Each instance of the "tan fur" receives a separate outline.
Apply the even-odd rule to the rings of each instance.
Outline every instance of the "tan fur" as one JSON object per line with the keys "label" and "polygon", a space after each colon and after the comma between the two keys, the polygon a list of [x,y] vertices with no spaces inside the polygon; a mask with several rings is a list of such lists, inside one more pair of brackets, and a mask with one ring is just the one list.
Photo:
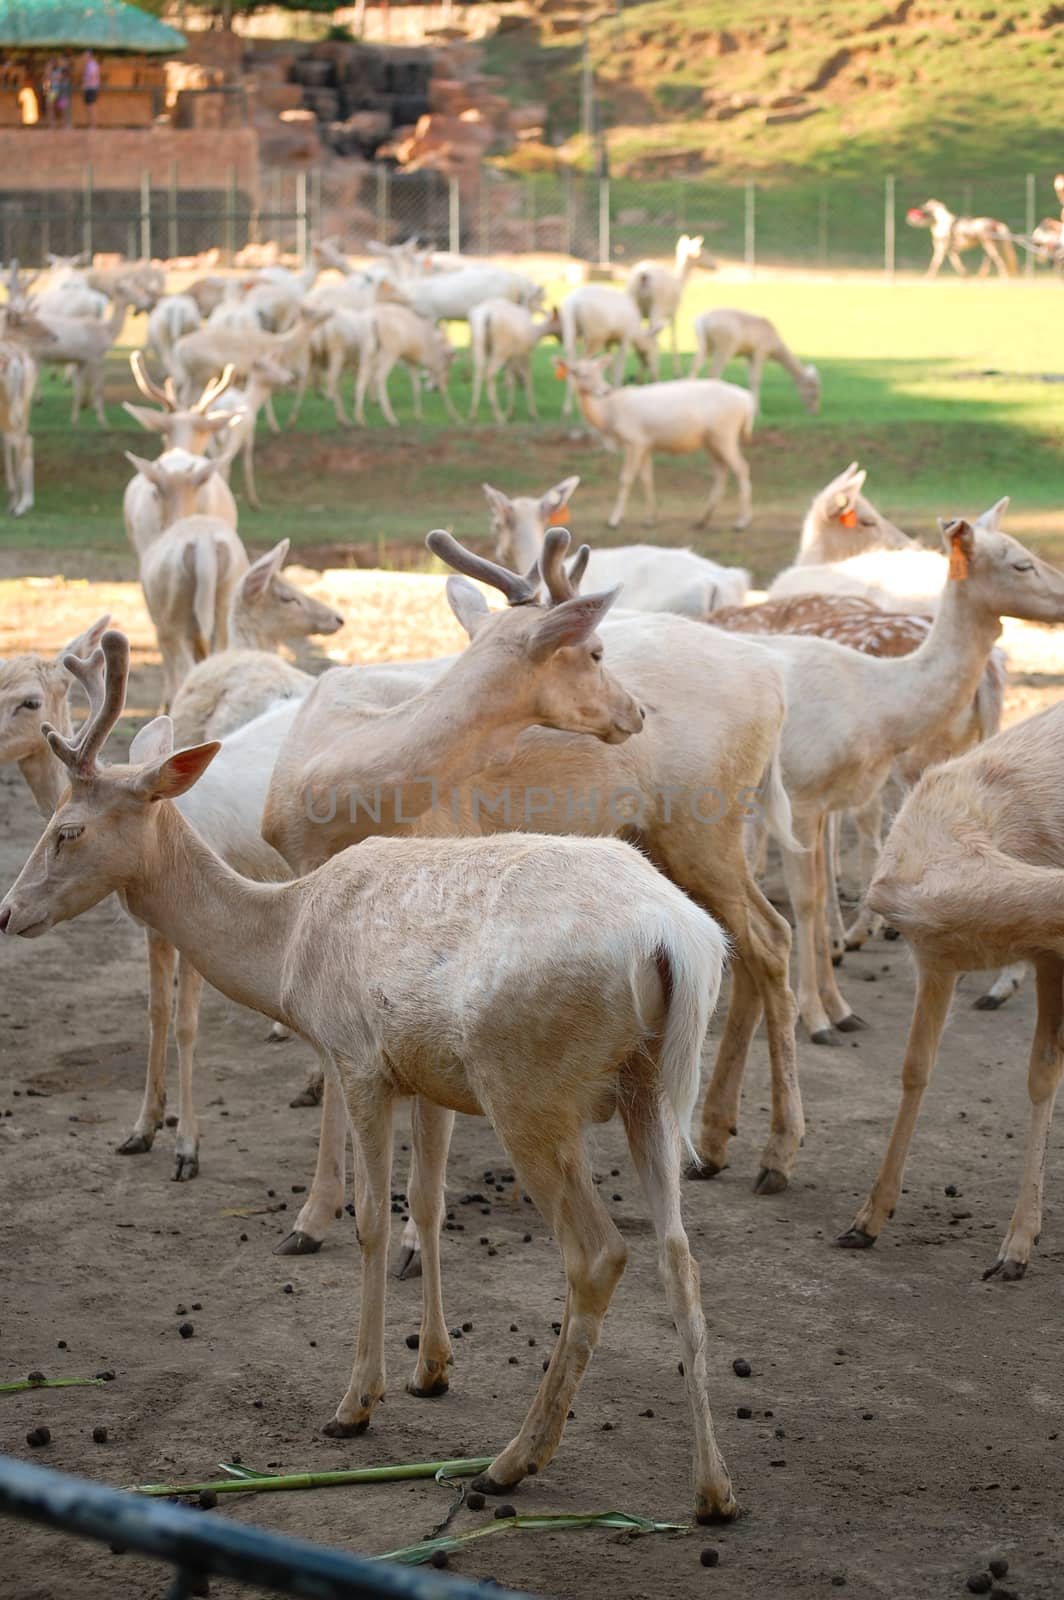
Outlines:
{"label": "tan fur", "polygon": [[782,366],[793,380],[804,408],[814,415],[820,410],[821,379],[815,365],[802,363],[793,354],[770,319],[736,308],[716,308],[700,314],[694,320],[696,352],[688,377],[696,378],[708,361],[710,378],[720,378],[731,359],[741,358],[747,361],[749,387],[754,399],[756,409],[760,410],[760,391],[763,368],[766,362],[772,361]]}

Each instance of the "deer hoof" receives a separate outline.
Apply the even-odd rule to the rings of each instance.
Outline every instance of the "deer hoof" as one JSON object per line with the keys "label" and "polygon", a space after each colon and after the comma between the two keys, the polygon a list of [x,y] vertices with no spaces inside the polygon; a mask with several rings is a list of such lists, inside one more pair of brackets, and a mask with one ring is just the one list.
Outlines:
{"label": "deer hoof", "polygon": [[316,1239],[307,1233],[297,1229],[289,1233],[274,1249],[273,1254],[290,1256],[315,1254],[320,1251],[322,1241]]}
{"label": "deer hoof", "polygon": [[511,1484],[502,1484],[493,1479],[489,1473],[482,1473],[473,1480],[471,1486],[474,1490],[484,1494],[496,1496],[512,1493],[520,1480]]}
{"label": "deer hoof", "polygon": [[999,1274],[1003,1281],[1009,1282],[1018,1281],[1024,1277],[1027,1267],[1027,1263],[1008,1259],[999,1259],[990,1268],[983,1272],[982,1277],[984,1281]]}
{"label": "deer hoof", "polygon": [[403,1247],[399,1257],[396,1274],[397,1278],[402,1281],[420,1278],[422,1274],[422,1265],[420,1251],[407,1247]]}
{"label": "deer hoof", "polygon": [[869,1025],[855,1013],[850,1013],[835,1024],[836,1029],[843,1033],[850,1033],[865,1030]]}
{"label": "deer hoof", "polygon": [[147,1153],[151,1151],[153,1142],[153,1135],[136,1133],[130,1135],[124,1142],[117,1147],[117,1153],[124,1155],[134,1155]]}
{"label": "deer hoof", "polygon": [[689,1162],[684,1169],[683,1176],[687,1179],[693,1181],[703,1181],[710,1180],[718,1176],[725,1168],[725,1164],[718,1164],[710,1160],[701,1160],[697,1162]]}
{"label": "deer hoof", "polygon": [[759,1195],[773,1195],[783,1192],[788,1186],[788,1176],[778,1169],[761,1168],[754,1185],[754,1192]]}
{"label": "deer hoof", "polygon": [[440,1374],[421,1387],[412,1381],[406,1385],[407,1392],[414,1397],[428,1399],[440,1398],[449,1391],[449,1382],[445,1375]]}
{"label": "deer hoof", "polygon": [[819,1046],[834,1047],[841,1047],[841,1042],[833,1028],[829,1027],[816,1030],[810,1033],[810,1038],[812,1043]]}
{"label": "deer hoof", "polygon": [[696,1524],[706,1526],[731,1522],[739,1515],[739,1508],[734,1498],[729,1495],[728,1499],[722,1505],[704,1509],[700,1508],[696,1510],[695,1518]]}
{"label": "deer hoof", "polygon": [[190,1181],[198,1176],[199,1172],[198,1154],[186,1155],[177,1154],[175,1161],[175,1168],[172,1176],[174,1182],[183,1182]]}
{"label": "deer hoof", "polygon": [[360,1436],[367,1431],[369,1424],[368,1417],[352,1423],[346,1423],[335,1417],[324,1425],[322,1432],[325,1436],[333,1438],[348,1438]]}
{"label": "deer hoof", "polygon": [[992,1011],[1000,1008],[1007,996],[997,996],[988,992],[977,998],[973,1004],[973,1009],[984,1011]]}
{"label": "deer hoof", "polygon": [[320,1081],[317,1085],[311,1084],[306,1085],[289,1103],[291,1108],[313,1107],[321,1103],[323,1091],[323,1085]]}
{"label": "deer hoof", "polygon": [[854,1226],[836,1238],[835,1243],[838,1248],[847,1249],[869,1249],[875,1246],[876,1237],[869,1234],[861,1228]]}

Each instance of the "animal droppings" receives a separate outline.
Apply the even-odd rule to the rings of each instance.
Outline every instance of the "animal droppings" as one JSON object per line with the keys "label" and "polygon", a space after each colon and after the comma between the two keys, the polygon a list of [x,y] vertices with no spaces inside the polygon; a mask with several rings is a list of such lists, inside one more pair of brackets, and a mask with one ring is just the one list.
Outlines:
{"label": "animal droppings", "polygon": [[177,1330],[181,1338],[186,1340],[193,1337],[195,1330],[192,1322],[187,1321],[180,1324]]}
{"label": "animal droppings", "polygon": [[700,1562],[703,1567],[708,1568],[716,1567],[719,1563],[720,1558],[719,1551],[712,1547],[706,1547],[701,1551],[700,1558]]}
{"label": "animal droppings", "polygon": [[434,1568],[441,1569],[448,1567],[449,1563],[449,1557],[447,1552],[442,1549],[437,1549],[432,1554],[430,1558],[430,1563]]}
{"label": "animal droppings", "polygon": [[1007,1574],[1009,1570],[1009,1564],[1006,1558],[999,1556],[994,1556],[988,1563],[988,1569],[991,1575],[996,1579],[1003,1579]]}
{"label": "animal droppings", "polygon": [[202,1490],[198,1497],[198,1504],[200,1509],[205,1510],[210,1510],[216,1507],[218,1503],[218,1494],[212,1490]]}
{"label": "animal droppings", "polygon": [[992,1580],[988,1572],[979,1571],[969,1575],[966,1585],[968,1592],[981,1595],[989,1593],[992,1587]]}
{"label": "animal droppings", "polygon": [[739,1406],[736,1413],[738,1419],[747,1420],[752,1417],[752,1409],[748,1406]]}
{"label": "animal droppings", "polygon": [[408,1349],[415,1350],[419,1349],[420,1339],[420,1334],[416,1332],[406,1335],[406,1345]]}
{"label": "animal droppings", "polygon": [[98,1425],[92,1429],[92,1438],[94,1443],[99,1444],[103,1444],[107,1442],[108,1438],[108,1430],[106,1426]]}
{"label": "animal droppings", "polygon": [[26,1435],[26,1443],[33,1448],[46,1446],[51,1440],[50,1428],[43,1425],[29,1430]]}
{"label": "animal droppings", "polygon": [[494,1513],[495,1520],[500,1520],[511,1517],[517,1516],[516,1506],[508,1503],[504,1503],[497,1507]]}
{"label": "animal droppings", "polygon": [[752,1370],[750,1363],[745,1358],[737,1358],[732,1362],[733,1371],[737,1377],[746,1378],[751,1376]]}

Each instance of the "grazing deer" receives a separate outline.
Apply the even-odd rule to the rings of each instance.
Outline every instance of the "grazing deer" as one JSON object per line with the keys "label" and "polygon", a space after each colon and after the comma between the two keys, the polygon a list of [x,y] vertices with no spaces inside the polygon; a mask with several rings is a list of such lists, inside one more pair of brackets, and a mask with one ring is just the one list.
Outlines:
{"label": "grazing deer", "polygon": [[815,415],[820,409],[821,382],[818,370],[813,364],[800,362],[786,344],[773,323],[768,319],[740,309],[718,308],[700,314],[694,321],[696,353],[687,377],[696,378],[708,361],[710,378],[720,378],[731,359],[744,358],[747,363],[749,387],[759,412],[763,367],[768,360],[779,364],[793,380],[801,402],[806,411]]}
{"label": "grazing deer", "polygon": [[[680,1162],[699,1088],[701,1044],[719,989],[726,946],[718,925],[621,841],[507,836],[492,839],[376,840],[336,857],[305,878],[279,885],[249,883],[230,870],[184,821],[172,801],[194,785],[220,749],[216,742],[174,752],[169,719],[158,719],[136,736],[128,764],[102,767],[97,757],[122,710],[130,655],[125,636],[109,631],[91,659],[66,658],[89,695],[91,714],[74,741],[49,728],[48,742],[69,773],[69,791],[0,907],[0,934],[35,938],[117,892],[128,910],[191,956],[215,988],[293,1028],[314,1045],[341,1086],[359,1152],[358,1207],[363,1270],[359,1338],[351,1382],[325,1432],[337,1438],[364,1433],[383,1395],[386,1265],[395,1102],[412,1094],[416,1171],[409,1193],[424,1252],[424,1311],[412,1393],[432,1397],[447,1389],[451,1348],[443,1309],[439,1241],[443,1212],[442,1170],[454,1111],[489,1116],[518,1174],[560,1242],[569,1293],[561,1333],[531,1409],[518,1435],[478,1481],[486,1492],[502,1493],[550,1463],[628,1253],[595,1188],[584,1144],[584,1128],[620,1112],[657,1235],[668,1307],[679,1336],[694,1431],[695,1511],[702,1522],[732,1518],[738,1508],[714,1438],[707,1394],[707,1338],[697,1273],[679,1211]],[[540,614],[520,629],[529,642],[571,635],[574,612]],[[595,607],[584,608],[584,629],[593,628]]]}
{"label": "grazing deer", "polygon": [[964,217],[953,214],[940,200],[929,199],[921,206],[908,209],[906,220],[910,226],[930,228],[932,240],[932,256],[926,276],[930,279],[936,277],[943,261],[947,258],[958,274],[967,275],[960,253],[980,247],[985,255],[979,267],[979,276],[984,276],[993,265],[1001,277],[1016,276],[1017,262],[1011,232],[1006,224],[990,217]]}

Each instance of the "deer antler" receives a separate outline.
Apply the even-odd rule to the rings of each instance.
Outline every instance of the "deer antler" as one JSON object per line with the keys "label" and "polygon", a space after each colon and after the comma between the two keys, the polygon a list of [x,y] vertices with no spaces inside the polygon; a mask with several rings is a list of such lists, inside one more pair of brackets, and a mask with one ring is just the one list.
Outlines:
{"label": "deer antler", "polygon": [[235,375],[235,364],[229,363],[224,368],[222,372],[209,381],[199,399],[192,408],[197,414],[206,414],[209,409],[230,386]]}
{"label": "deer antler", "polygon": [[445,530],[437,529],[425,536],[428,549],[454,570],[497,589],[504,595],[510,606],[535,604],[538,585],[534,587],[531,581],[465,548]]}
{"label": "deer antler", "polygon": [[176,396],[171,379],[167,378],[163,386],[159,386],[150,377],[144,359],[142,351],[134,351],[130,356],[130,365],[136,385],[143,396],[161,406],[170,413],[177,409]]}
{"label": "deer antler", "polygon": [[585,544],[580,547],[568,569],[563,562],[571,541],[569,530],[559,527],[553,527],[547,530],[539,562],[552,604],[560,604],[577,596],[580,582],[583,576],[590,553],[589,547]]}
{"label": "deer antler", "polygon": [[128,637],[116,630],[108,630],[103,636],[100,644],[86,660],[70,653],[63,656],[63,665],[81,684],[89,700],[90,712],[74,740],[67,740],[50,724],[42,723],[41,730],[57,758],[77,776],[87,778],[94,772],[98,755],[121,714],[124,705],[130,653]]}

